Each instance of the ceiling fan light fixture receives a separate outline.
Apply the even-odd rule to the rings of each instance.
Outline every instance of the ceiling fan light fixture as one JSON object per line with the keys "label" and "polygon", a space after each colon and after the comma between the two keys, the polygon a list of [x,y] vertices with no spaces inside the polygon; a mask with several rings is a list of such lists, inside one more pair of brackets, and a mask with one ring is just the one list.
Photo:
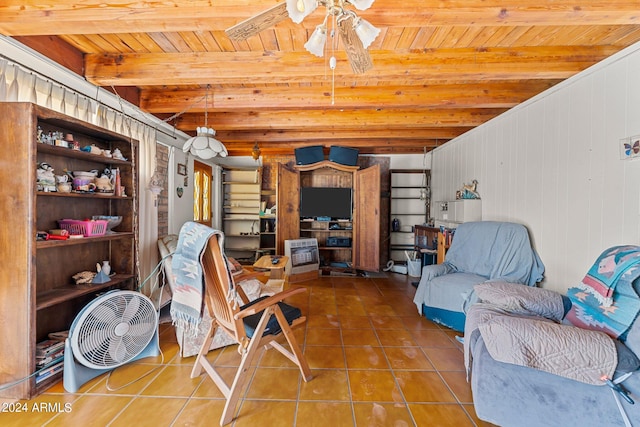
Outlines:
{"label": "ceiling fan light fixture", "polygon": [[367,21],[359,17],[354,20],[353,25],[354,29],[358,37],[362,43],[364,49],[367,49],[377,37],[381,30],[377,28]]}
{"label": "ceiling fan light fixture", "polygon": [[373,4],[374,0],[349,0],[349,4],[350,2],[356,9],[361,10],[365,10],[369,8]]}
{"label": "ceiling fan light fixture", "polygon": [[318,57],[323,57],[327,38],[327,30],[326,26],[322,25],[318,25],[308,40],[304,45],[305,49],[312,54]]}
{"label": "ceiling fan light fixture", "polygon": [[318,4],[316,0],[286,0],[286,9],[288,13],[290,18],[294,23],[298,24],[302,22],[304,18],[313,12],[317,8]]}

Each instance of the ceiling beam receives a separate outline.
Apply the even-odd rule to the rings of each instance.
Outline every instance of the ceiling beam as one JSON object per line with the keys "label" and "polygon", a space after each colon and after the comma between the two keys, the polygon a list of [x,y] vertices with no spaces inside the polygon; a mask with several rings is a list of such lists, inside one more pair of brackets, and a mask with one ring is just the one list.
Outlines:
{"label": "ceiling beam", "polygon": [[[325,131],[350,130],[363,132],[375,129],[384,130],[406,130],[414,128],[418,129],[424,127],[475,127],[504,112],[506,109],[472,109],[450,110],[437,109],[429,110],[402,109],[380,110],[278,110],[256,111],[248,113],[232,111],[208,115],[208,126],[218,130],[247,130],[264,129],[281,131],[288,130],[306,130],[311,129]],[[204,118],[202,114],[185,113],[176,119],[178,129],[193,129],[204,124]]]}
{"label": "ceiling beam", "polygon": [[[281,130],[267,129],[245,130],[221,130],[216,127],[216,138],[226,142],[234,142],[238,143],[250,141],[288,143],[298,143],[304,141],[308,142],[334,140],[343,140],[356,141],[363,138],[362,130],[337,130],[332,131],[321,129],[297,130]],[[367,141],[389,139],[394,140],[419,141],[433,139],[442,142],[456,137],[471,129],[471,126],[447,127],[438,127],[426,126],[416,129],[408,129],[404,130],[398,129],[367,129],[366,136]]]}
{"label": "ceiling beam", "polygon": [[[85,76],[90,82],[102,86],[116,85],[125,86],[181,85],[196,84],[254,84],[308,82],[327,82],[329,77],[326,72],[324,60],[310,55],[306,52],[245,52],[206,52],[176,53],[86,54],[85,59]],[[491,81],[500,80],[545,79],[564,79],[619,51],[621,47],[603,46],[541,46],[512,48],[460,49],[427,49],[409,52],[371,51],[377,80],[400,79],[422,83],[436,83],[454,79]],[[353,76],[343,51],[336,53],[343,75],[335,75],[338,81],[347,81],[356,85],[375,84],[367,74]]]}
{"label": "ceiling beam", "polygon": [[142,109],[151,113],[170,113],[178,111],[204,112],[206,107],[210,112],[232,109],[260,110],[269,109],[310,109],[323,105],[327,108],[369,109],[374,108],[432,108],[507,108],[512,107],[538,94],[560,82],[560,80],[525,80],[527,81],[487,82],[480,84],[458,84],[395,86],[344,86],[335,88],[335,105],[331,105],[331,86],[286,88],[270,86],[249,88],[245,87],[229,87],[213,88],[208,91],[204,88],[184,89],[169,89],[162,87],[153,87],[142,90],[140,94],[140,105]]}
{"label": "ceiling beam", "polygon": [[[376,139],[362,138],[358,140],[350,140],[348,143],[350,148],[357,148],[361,154],[398,154],[421,153],[425,151],[429,151],[447,142],[446,140],[430,139],[426,139],[419,141],[407,141],[400,139],[386,138],[388,139]],[[295,148],[312,145],[321,145],[325,147],[344,144],[343,141],[336,139],[327,139],[323,141],[299,141],[295,143],[274,143],[258,141],[259,147],[263,155],[288,154],[292,154]],[[246,156],[250,154],[254,146],[255,142],[235,142],[225,141],[221,139],[225,145],[230,156]]]}
{"label": "ceiling beam", "polygon": [[[0,8],[0,33],[7,35],[33,35],[115,33],[144,32],[209,31],[222,31],[275,5],[273,0],[254,1],[242,0],[176,0],[168,2],[156,1],[124,1],[84,0],[58,0],[41,4],[19,0],[4,0]],[[637,0],[595,0],[577,3],[573,0],[556,0],[547,3],[534,0],[510,1],[507,6],[503,0],[463,0],[426,3],[422,0],[403,0],[400,8],[396,0],[377,0],[371,8],[357,13],[378,27],[404,27],[409,23],[414,26],[445,25],[465,26],[542,25],[636,25],[640,16]],[[295,24],[287,19],[278,24],[276,28],[295,28],[300,26],[312,30],[323,19],[323,14],[318,12],[311,15],[300,24]]]}

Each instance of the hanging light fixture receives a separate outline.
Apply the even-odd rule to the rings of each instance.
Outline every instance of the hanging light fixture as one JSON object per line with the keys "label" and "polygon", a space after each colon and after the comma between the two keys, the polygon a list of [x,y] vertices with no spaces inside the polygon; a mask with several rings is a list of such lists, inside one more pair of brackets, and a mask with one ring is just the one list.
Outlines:
{"label": "hanging light fixture", "polygon": [[[379,34],[380,30],[367,21],[358,16],[354,11],[346,9],[349,4],[359,10],[366,10],[373,4],[374,0],[287,0],[286,5],[287,11],[292,21],[296,23],[302,22],[304,18],[312,13],[320,4],[326,7],[325,18],[322,24],[317,26],[315,30],[307,42],[304,46],[309,52],[319,57],[324,56],[324,45],[326,44],[328,31],[327,26],[330,17],[335,17],[337,22],[352,19],[352,25],[358,38],[362,43],[364,49],[367,49]],[[333,30],[329,33],[333,36],[334,32]]]}
{"label": "hanging light fixture", "polygon": [[148,186],[148,190],[152,193],[154,200],[154,206],[157,207],[158,205],[157,201],[158,197],[164,189],[163,184],[164,186],[164,177],[160,174],[156,168],[151,178]]}
{"label": "hanging light fixture", "polygon": [[188,139],[183,146],[183,152],[192,154],[205,160],[215,157],[215,156],[226,157],[228,153],[226,148],[220,141],[215,138],[216,133],[214,129],[208,127],[207,123],[208,107],[208,93],[211,85],[207,85],[207,89],[205,95],[205,122],[203,127],[197,127],[197,135]]}
{"label": "hanging light fixture", "polygon": [[157,152],[154,160],[155,160],[154,172],[149,182],[147,189],[152,193],[154,201],[154,206],[157,207],[158,205],[158,197],[164,189],[164,176],[159,172],[158,167],[158,163]]}
{"label": "hanging light fixture", "polygon": [[261,153],[261,151],[259,147],[258,142],[255,142],[254,146],[251,152],[252,158],[256,161],[258,161],[260,157]]}

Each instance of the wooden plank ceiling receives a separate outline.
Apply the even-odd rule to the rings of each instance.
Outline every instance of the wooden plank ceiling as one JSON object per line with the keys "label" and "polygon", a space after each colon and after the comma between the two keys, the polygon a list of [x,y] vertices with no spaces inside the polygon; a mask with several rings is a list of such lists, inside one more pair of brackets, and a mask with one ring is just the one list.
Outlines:
{"label": "wooden plank ceiling", "polygon": [[325,58],[316,58],[302,47],[325,14],[322,6],[298,25],[288,19],[243,41],[231,41],[224,30],[279,3],[275,0],[195,0],[149,1],[59,0],[50,3],[25,0],[4,0],[0,6],[0,34],[11,36],[72,69],[74,51],[81,59],[78,70],[88,81],[120,92],[135,93],[134,100],[142,109],[163,118],[189,134],[195,134],[195,127],[204,125],[206,102],[207,120],[232,155],[248,155],[257,141],[263,153],[291,153],[294,147],[313,145],[341,145],[359,148],[361,153],[413,153],[429,150],[481,124],[529,98],[640,40],[640,9],[638,0],[376,0],[368,10],[356,12],[382,31],[369,48],[374,67],[363,74],[353,74],[341,45],[336,51],[337,65],[333,76]]}

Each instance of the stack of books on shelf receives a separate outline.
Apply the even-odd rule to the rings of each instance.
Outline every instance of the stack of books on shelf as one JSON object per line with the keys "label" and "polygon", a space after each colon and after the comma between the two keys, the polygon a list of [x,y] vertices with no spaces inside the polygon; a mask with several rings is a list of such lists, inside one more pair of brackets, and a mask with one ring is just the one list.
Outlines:
{"label": "stack of books on shelf", "polygon": [[62,371],[64,364],[64,341],[52,339],[48,339],[36,344],[36,374],[35,378],[36,384]]}

